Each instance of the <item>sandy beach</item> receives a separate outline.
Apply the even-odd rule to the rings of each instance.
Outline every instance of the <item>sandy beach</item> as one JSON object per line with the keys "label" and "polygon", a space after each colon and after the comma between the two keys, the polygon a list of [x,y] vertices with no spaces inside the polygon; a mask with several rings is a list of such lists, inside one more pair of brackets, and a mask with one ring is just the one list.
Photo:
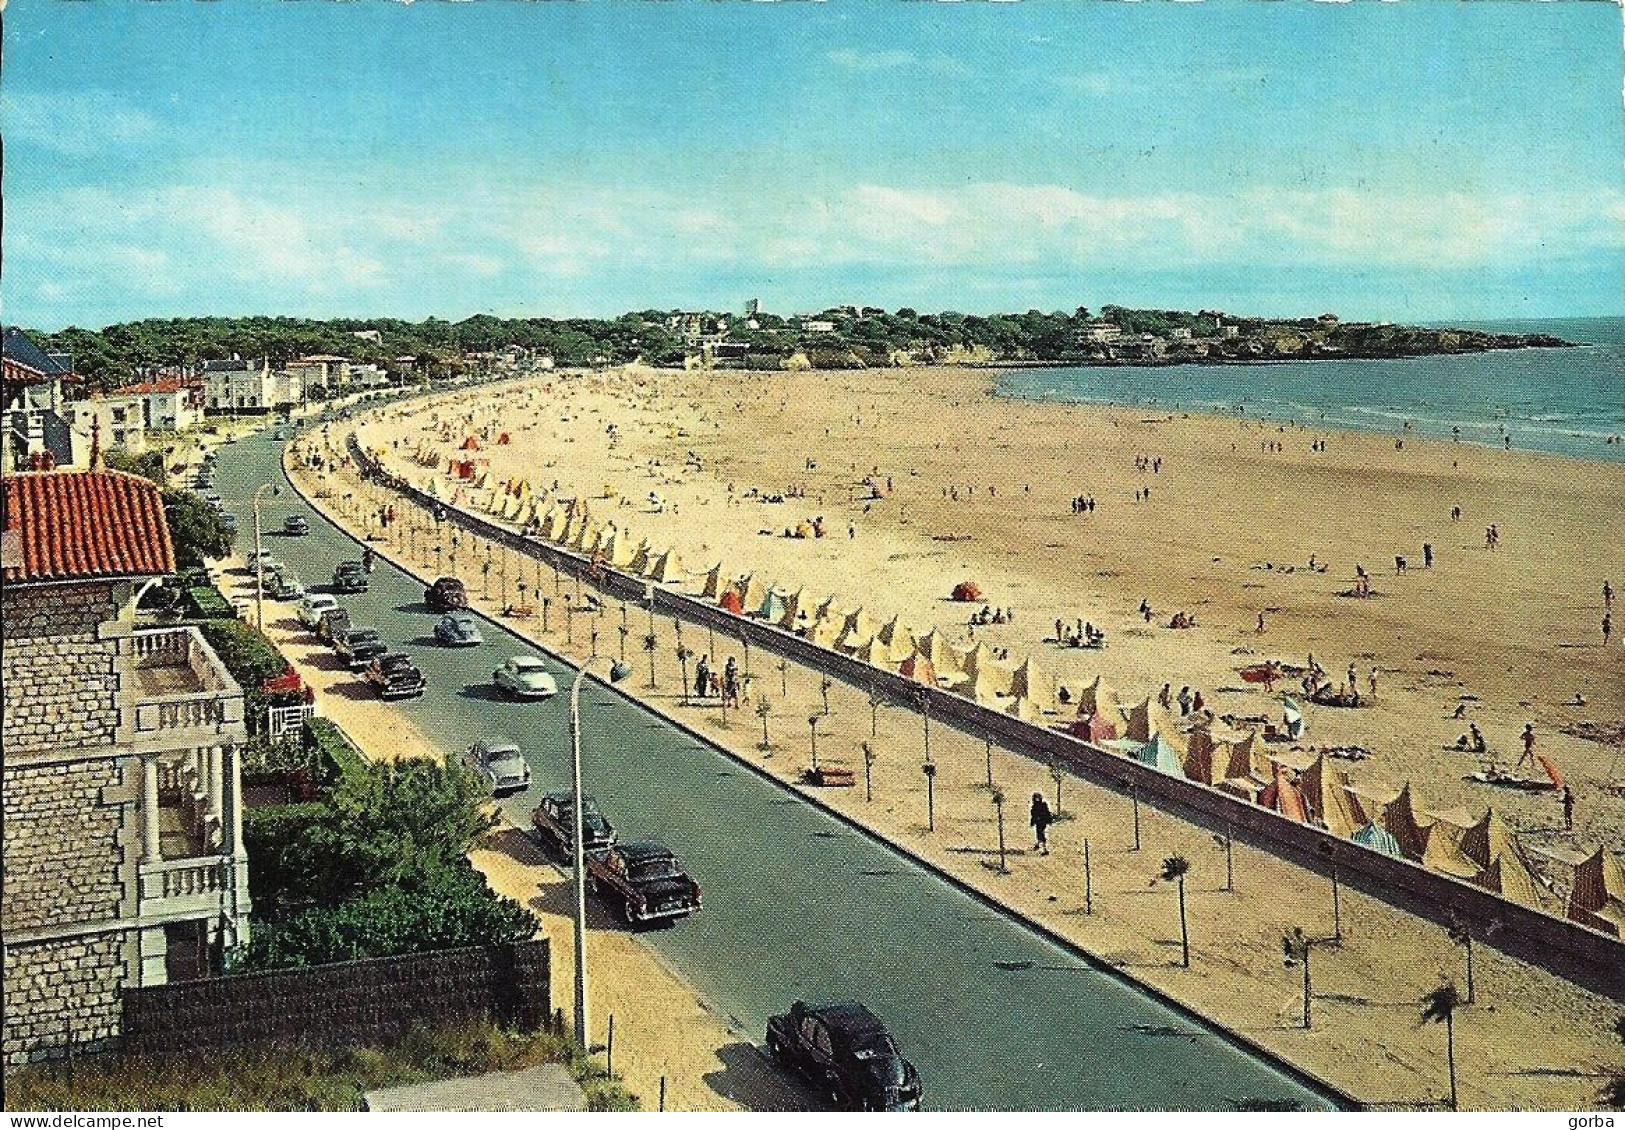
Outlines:
{"label": "sandy beach", "polygon": [[[933,624],[968,643],[967,607],[943,601],[953,583],[973,578],[1016,622],[977,629],[976,638],[1036,661],[1072,687],[1102,673],[1131,701],[1165,682],[1199,688],[1226,713],[1270,712],[1270,701],[1236,677],[1236,667],[1268,655],[1301,663],[1310,650],[1330,672],[1379,670],[1375,707],[1359,710],[1308,708],[1311,742],[1362,744],[1375,755],[1353,769],[1361,785],[1413,783],[1423,810],[1466,821],[1493,803],[1535,848],[1573,852],[1619,841],[1619,803],[1601,791],[1619,773],[1617,748],[1561,733],[1578,718],[1619,719],[1621,655],[1597,647],[1601,578],[1624,574],[1605,502],[1624,486],[1619,468],[1412,440],[1260,430],[1233,420],[1143,418],[1131,412],[992,401],[981,371],[932,370],[897,373],[731,375],[620,373],[449,395],[362,419],[361,439],[417,481],[437,476],[449,499],[456,487],[408,458],[426,440],[445,458],[476,428],[511,436],[465,453],[497,478],[525,474],[535,488],[588,497],[594,517],[678,550],[690,571],[754,572],[923,629]],[[820,793],[841,811],[1173,997],[1374,1104],[1408,1106],[1439,1101],[1443,1043],[1415,1024],[1416,1000],[1445,974],[1461,980],[1461,952],[1437,928],[1345,891],[1345,941],[1317,967],[1315,1030],[1297,1029],[1295,978],[1279,962],[1281,929],[1331,932],[1325,879],[1240,848],[1235,891],[1223,891],[1223,857],[1202,829],[1147,811],[1141,852],[1128,851],[1126,801],[1071,781],[1053,856],[1016,855],[1008,875],[988,867],[994,832],[981,743],[947,731],[932,736],[941,772],[935,833],[924,829],[917,717],[884,709],[878,719],[873,803],[856,790]],[[1611,1059],[1611,1003],[1480,945],[1479,992],[1495,996],[1461,1022],[1464,1106],[1553,1108],[1587,1105]],[[1445,749],[1466,723],[1449,717],[1461,702],[1508,764],[1525,720],[1581,797],[1572,834],[1554,801],[1463,783],[1473,758]],[[779,757],[762,759],[759,730],[677,702],[674,669],[647,701],[782,778],[805,764],[806,733],[775,734]],[[1158,860],[1176,850],[1193,860],[1193,968],[1169,965],[1170,891],[1148,883]],[[836,684],[824,755],[859,767],[872,719],[862,692]],[[819,704],[817,677],[796,669],[756,675],[783,727]],[[994,751],[994,777],[1014,798],[1052,788],[1046,767]],[[498,556],[496,572],[461,571],[498,608],[498,585],[539,584],[536,568]],[[1046,643],[1055,619],[1086,619],[1109,633],[1102,653]],[[1078,851],[1084,835],[1094,839],[1095,914],[1081,913]],[[361,516],[387,497],[351,481],[349,513]],[[783,538],[784,528],[823,514],[826,539]],[[525,627],[550,649],[569,654],[558,622]],[[882,500],[856,500],[863,476],[894,484]],[[1376,596],[1344,598],[1364,563]],[[662,621],[658,653],[669,670],[676,637]],[[411,558],[406,530],[398,527],[385,552]],[[438,566],[423,537],[413,567],[427,574]],[[781,503],[746,498],[751,490],[805,494]],[[1198,617],[1188,631],[1161,627],[1181,609]],[[1076,495],[1096,498],[1093,514],[1070,513]],[[1500,548],[1483,548],[1483,526],[1500,528]],[[1420,567],[1422,540],[1434,544],[1434,568]],[[1413,560],[1405,576],[1392,573],[1395,552]],[[1135,456],[1161,460],[1160,470],[1136,471]],[[1561,706],[1578,689],[1588,701],[1583,711]],[[1143,598],[1156,609],[1149,626],[1136,610]]]}

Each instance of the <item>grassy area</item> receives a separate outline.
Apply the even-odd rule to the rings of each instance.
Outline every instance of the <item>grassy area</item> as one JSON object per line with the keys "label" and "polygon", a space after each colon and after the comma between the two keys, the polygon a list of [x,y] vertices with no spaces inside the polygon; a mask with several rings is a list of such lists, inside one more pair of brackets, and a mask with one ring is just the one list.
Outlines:
{"label": "grassy area", "polygon": [[444,1029],[416,1029],[392,1047],[321,1050],[269,1048],[187,1058],[131,1058],[109,1055],[7,1071],[5,1107],[11,1111],[356,1111],[362,1109],[363,1094],[381,1087],[521,1069],[547,1063],[567,1063],[594,1111],[631,1111],[639,1109],[638,1100],[564,1037],[547,1033],[521,1034],[486,1024]]}

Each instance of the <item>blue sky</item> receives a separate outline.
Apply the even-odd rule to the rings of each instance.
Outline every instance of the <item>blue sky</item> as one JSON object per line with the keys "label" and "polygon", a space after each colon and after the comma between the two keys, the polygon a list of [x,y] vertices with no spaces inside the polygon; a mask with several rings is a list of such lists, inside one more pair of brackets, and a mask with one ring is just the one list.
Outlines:
{"label": "blue sky", "polygon": [[6,11],[0,121],[6,138],[4,318],[40,328],[185,314],[592,315],[649,307],[739,308],[752,296],[785,313],[845,302],[983,311],[1130,304],[1424,320],[1618,313],[1625,309],[1625,186],[1620,13],[1612,4],[1231,2],[793,3],[241,0],[147,3],[12,0]]}

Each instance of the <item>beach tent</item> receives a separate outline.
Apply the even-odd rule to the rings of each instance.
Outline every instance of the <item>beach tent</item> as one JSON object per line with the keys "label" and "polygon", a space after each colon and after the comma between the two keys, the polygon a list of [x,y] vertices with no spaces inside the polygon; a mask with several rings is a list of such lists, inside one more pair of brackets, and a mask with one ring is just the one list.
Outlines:
{"label": "beach tent", "polygon": [[902,622],[900,616],[894,614],[893,618],[880,627],[876,633],[876,638],[890,649],[893,655],[900,659],[911,653],[916,648],[914,634]]}
{"label": "beach tent", "polygon": [[723,593],[718,602],[720,608],[734,615],[743,615],[743,605],[738,589],[730,588]]}
{"label": "beach tent", "polygon": [[1617,937],[1625,936],[1625,861],[1600,846],[1593,855],[1575,865],[1567,913],[1570,919]]}
{"label": "beach tent", "polygon": [[650,579],[662,584],[675,584],[681,581],[685,575],[682,569],[677,551],[673,548],[660,556],[648,575]]}
{"label": "beach tent", "polygon": [[1024,696],[1017,696],[1012,699],[1010,703],[1005,709],[1005,713],[1022,721],[1036,725],[1043,725],[1045,720],[1043,711],[1030,699]]}
{"label": "beach tent", "polygon": [[1092,744],[1101,745],[1120,737],[1119,722],[1100,713],[1092,713],[1078,718],[1073,724],[1071,732],[1074,736]]}
{"label": "beach tent", "polygon": [[966,603],[982,601],[983,597],[982,591],[976,583],[966,579],[954,585],[951,594],[951,599],[956,602]]}
{"label": "beach tent", "polygon": [[752,573],[741,577],[737,583],[742,606],[746,610],[759,610],[770,587],[758,574]]}
{"label": "beach tent", "polygon": [[1357,825],[1372,824],[1383,826],[1383,813],[1387,805],[1397,798],[1398,790],[1363,785],[1357,786],[1351,781],[1345,785],[1346,801]]}
{"label": "beach tent", "polygon": [[938,680],[930,659],[924,655],[916,653],[902,661],[898,668],[898,673],[904,677],[927,686],[936,687]]}
{"label": "beach tent", "polygon": [[1057,709],[1054,678],[1039,669],[1030,655],[1016,669],[1012,677],[1010,693],[1016,697],[1028,699],[1042,712],[1055,713]]}
{"label": "beach tent", "polygon": [[957,651],[938,628],[934,627],[918,640],[916,647],[917,653],[927,658],[934,670],[940,674],[946,674],[960,670]]}
{"label": "beach tent", "polygon": [[628,571],[636,575],[643,575],[648,568],[651,560],[651,549],[647,538],[641,540],[639,544],[628,561],[626,567]]}
{"label": "beach tent", "polygon": [[664,549],[651,549],[644,567],[639,571],[639,575],[648,580],[653,580],[656,572],[661,568],[662,563],[669,551]]}
{"label": "beach tent", "polygon": [[776,622],[778,627],[791,631],[799,631],[812,623],[809,607],[809,598],[806,590],[803,586],[785,598],[783,613]]}
{"label": "beach tent", "polygon": [[544,515],[538,532],[541,538],[551,541],[556,539],[564,528],[566,515],[563,510],[555,504]]}
{"label": "beach tent", "polygon": [[479,443],[474,435],[469,434],[461,444],[461,450],[468,451],[476,451],[480,449]]}
{"label": "beach tent", "polygon": [[720,561],[707,572],[700,594],[702,598],[714,600],[718,599],[727,588],[728,582],[725,576],[723,565]]}
{"label": "beach tent", "polygon": [[838,614],[816,619],[805,637],[817,645],[828,648],[835,648],[837,641],[843,636],[844,617]]}
{"label": "beach tent", "polygon": [[1183,752],[1187,745],[1185,735],[1180,731],[1175,718],[1154,699],[1149,696],[1128,710],[1126,733],[1128,737],[1141,742],[1148,742],[1159,733],[1176,748]]}
{"label": "beach tent", "polygon": [[1013,677],[1013,672],[999,664],[991,648],[984,642],[979,642],[962,658],[961,667],[973,681],[984,681],[1000,694],[1010,694]]}
{"label": "beach tent", "polygon": [[1457,836],[1461,830],[1444,821],[1435,821],[1427,830],[1427,839],[1422,858],[1423,865],[1431,870],[1476,882],[1483,869],[1461,852]]}
{"label": "beach tent", "polygon": [[1364,847],[1396,859],[1403,859],[1404,855],[1397,840],[1383,828],[1375,824],[1366,824],[1355,830],[1349,838],[1354,842]]}
{"label": "beach tent", "polygon": [[1098,676],[1081,690],[1078,699],[1078,715],[1097,715],[1113,725],[1120,731],[1124,728],[1125,716],[1118,692],[1106,683],[1102,676]]}
{"label": "beach tent", "polygon": [[1180,754],[1162,734],[1155,734],[1150,741],[1143,744],[1134,753],[1134,759],[1145,765],[1169,776],[1183,777],[1183,769]]}
{"label": "beach tent", "polygon": [[570,541],[570,547],[582,552],[590,552],[591,546],[596,544],[598,533],[598,526],[588,518],[582,522],[580,527]]}
{"label": "beach tent", "polygon": [[877,628],[872,619],[861,605],[846,615],[843,624],[843,636],[852,636],[859,642],[866,642],[876,634]]}
{"label": "beach tent", "polygon": [[993,705],[1008,692],[1008,678],[998,678],[993,664],[985,663],[953,689],[981,704]]}
{"label": "beach tent", "polygon": [[629,559],[624,533],[612,522],[609,523],[600,539],[597,549],[597,554],[612,566],[619,567],[626,565]]}
{"label": "beach tent", "polygon": [[757,612],[758,617],[772,624],[777,624],[783,617],[787,606],[784,594],[776,588],[768,591]]}
{"label": "beach tent", "polygon": [[1272,810],[1287,818],[1300,823],[1307,823],[1307,817],[1303,800],[1296,786],[1291,782],[1284,767],[1277,765],[1274,770],[1273,779],[1260,796],[1257,803],[1261,806]]}
{"label": "beach tent", "polygon": [[1381,824],[1397,841],[1405,858],[1420,862],[1427,845],[1427,830],[1432,821],[1416,813],[1408,781],[1396,797],[1382,808]]}
{"label": "beach tent", "polygon": [[1350,782],[1347,770],[1333,766],[1322,753],[1299,777],[1298,785],[1311,821],[1339,837],[1351,837],[1357,829],[1366,823],[1356,811],[1347,790]]}
{"label": "beach tent", "polygon": [[890,669],[892,665],[889,649],[875,638],[871,638],[861,646],[851,651],[852,657],[860,662]]}
{"label": "beach tent", "polygon": [[1462,853],[1482,869],[1476,881],[1491,890],[1521,904],[1539,908],[1542,901],[1532,868],[1509,826],[1492,808],[1462,834],[1459,844]]}

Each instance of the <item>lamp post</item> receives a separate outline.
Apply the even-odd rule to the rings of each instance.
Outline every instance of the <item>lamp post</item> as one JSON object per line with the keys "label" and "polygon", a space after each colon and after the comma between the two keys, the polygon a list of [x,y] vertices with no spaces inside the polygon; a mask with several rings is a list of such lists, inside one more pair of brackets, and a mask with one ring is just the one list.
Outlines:
{"label": "lamp post", "polygon": [[[581,769],[580,689],[589,668],[597,657],[590,656],[581,665],[572,683],[570,695],[570,728],[572,759],[572,794],[573,798],[572,829],[573,838],[572,851],[574,897],[575,993],[575,1038],[584,1050],[588,1047],[589,1032],[586,997],[587,989],[585,925],[586,921],[586,890],[584,860],[583,797]],[[610,682],[618,682],[631,672],[626,666],[617,662],[610,669]]]}
{"label": "lamp post", "polygon": [[261,512],[260,505],[262,495],[269,490],[273,496],[280,495],[280,487],[273,483],[266,483],[255,490],[252,500],[254,521],[255,570],[256,592],[256,627],[263,632],[263,581],[264,577],[263,556],[261,540],[262,534]]}
{"label": "lamp post", "polygon": [[934,763],[927,761],[922,766],[922,771],[926,779],[927,785],[928,815],[928,831],[934,832],[934,779],[937,768]]}

